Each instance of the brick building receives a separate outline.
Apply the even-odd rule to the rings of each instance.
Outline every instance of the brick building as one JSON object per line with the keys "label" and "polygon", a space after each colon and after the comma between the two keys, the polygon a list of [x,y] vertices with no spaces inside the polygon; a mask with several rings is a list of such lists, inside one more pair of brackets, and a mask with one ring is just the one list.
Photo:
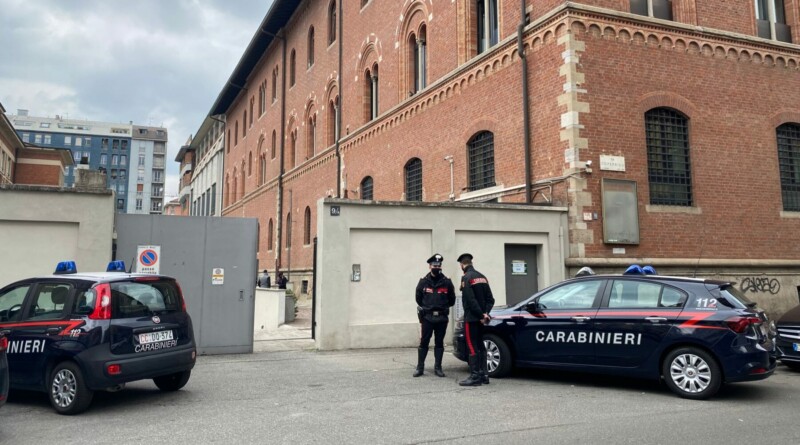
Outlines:
{"label": "brick building", "polygon": [[259,269],[291,268],[295,282],[310,273],[317,200],[325,195],[387,201],[493,201],[565,206],[569,208],[569,271],[588,264],[602,271],[616,271],[633,262],[653,263],[662,272],[730,277],[738,281],[777,280],[780,288],[755,286],[760,298],[773,298],[776,313],[796,304],[800,249],[795,237],[800,225],[800,39],[800,0],[581,0],[527,0],[523,17],[519,0],[488,0],[433,2],[429,0],[289,1],[275,0],[209,113],[226,119],[223,216],[257,217],[260,222]]}

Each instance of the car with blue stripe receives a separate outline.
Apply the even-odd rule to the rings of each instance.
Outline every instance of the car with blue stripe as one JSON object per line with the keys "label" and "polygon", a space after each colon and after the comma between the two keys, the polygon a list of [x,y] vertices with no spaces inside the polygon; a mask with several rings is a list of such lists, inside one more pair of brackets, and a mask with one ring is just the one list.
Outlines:
{"label": "car with blue stripe", "polygon": [[59,414],[77,414],[89,408],[95,391],[119,391],[129,382],[151,378],[157,387],[165,391],[179,391],[188,381],[196,360],[196,350],[192,325],[180,287],[176,280],[167,276],[126,273],[122,262],[112,262],[106,272],[78,273],[74,262],[61,262],[53,275],[19,280],[0,289],[0,335],[5,339],[11,388],[46,392],[53,407]]}
{"label": "car with blue stripe", "polygon": [[[507,376],[514,367],[534,367],[608,374],[648,379],[662,379],[675,394],[688,399],[706,399],[714,395],[722,384],[765,379],[773,374],[776,365],[774,325],[763,311],[734,287],[734,283],[716,280],[661,276],[643,273],[639,267],[638,272],[616,275],[589,275],[567,280],[543,290],[514,306],[492,310],[483,340],[486,346],[489,377]],[[467,358],[462,324],[457,321],[454,331],[454,355],[463,361]]]}

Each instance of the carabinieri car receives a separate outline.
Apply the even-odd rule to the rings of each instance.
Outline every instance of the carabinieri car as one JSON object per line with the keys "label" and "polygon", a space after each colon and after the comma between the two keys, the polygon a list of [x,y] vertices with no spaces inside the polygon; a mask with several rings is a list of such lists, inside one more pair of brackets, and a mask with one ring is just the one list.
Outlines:
{"label": "carabinieri car", "polygon": [[[775,347],[768,317],[729,282],[653,275],[592,275],[571,279],[547,288],[515,306],[493,310],[491,322],[486,326],[484,340],[487,350],[488,371],[491,377],[506,376],[514,366],[548,368],[620,375],[649,379],[663,378],[670,389],[679,396],[691,399],[705,399],[713,396],[724,382],[736,382],[766,379],[776,368]],[[454,356],[466,361],[463,325],[457,322],[454,331]]]}
{"label": "carabinieri car", "polygon": [[89,408],[94,390],[118,391],[128,382],[150,378],[163,391],[174,391],[183,387],[188,381],[196,359],[196,351],[192,325],[179,285],[173,278],[157,275],[128,274],[122,262],[112,262],[105,273],[78,273],[73,261],[58,264],[54,275],[21,280],[0,289],[0,333],[8,338],[7,350],[11,388],[46,391],[54,409],[60,414],[76,414]]}

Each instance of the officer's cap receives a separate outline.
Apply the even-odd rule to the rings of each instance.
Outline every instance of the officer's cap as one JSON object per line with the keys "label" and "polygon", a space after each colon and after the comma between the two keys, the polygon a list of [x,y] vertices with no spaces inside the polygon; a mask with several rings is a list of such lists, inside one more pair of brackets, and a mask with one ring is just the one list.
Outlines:
{"label": "officer's cap", "polygon": [[437,253],[430,257],[427,261],[427,263],[434,267],[441,267],[442,265],[443,259],[442,255],[441,255]]}
{"label": "officer's cap", "polygon": [[467,253],[462,253],[457,259],[458,262],[460,263],[464,261],[472,261],[473,257],[471,254]]}

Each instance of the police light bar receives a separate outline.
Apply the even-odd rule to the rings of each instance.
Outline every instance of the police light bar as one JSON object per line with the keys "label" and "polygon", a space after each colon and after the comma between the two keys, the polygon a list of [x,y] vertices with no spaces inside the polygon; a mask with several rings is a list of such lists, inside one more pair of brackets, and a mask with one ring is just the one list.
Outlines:
{"label": "police light bar", "polygon": [[55,275],[66,274],[73,274],[77,273],[77,267],[75,261],[63,261],[58,263],[56,268],[54,272]]}
{"label": "police light bar", "polygon": [[107,267],[107,272],[126,272],[124,261],[118,260],[114,261],[110,261]]}
{"label": "police light bar", "polygon": [[636,264],[629,266],[623,274],[626,275],[644,275],[644,271],[643,271],[642,267],[637,264]]}
{"label": "police light bar", "polygon": [[653,266],[649,265],[642,267],[642,269],[644,274],[647,275],[657,275],[657,273]]}

